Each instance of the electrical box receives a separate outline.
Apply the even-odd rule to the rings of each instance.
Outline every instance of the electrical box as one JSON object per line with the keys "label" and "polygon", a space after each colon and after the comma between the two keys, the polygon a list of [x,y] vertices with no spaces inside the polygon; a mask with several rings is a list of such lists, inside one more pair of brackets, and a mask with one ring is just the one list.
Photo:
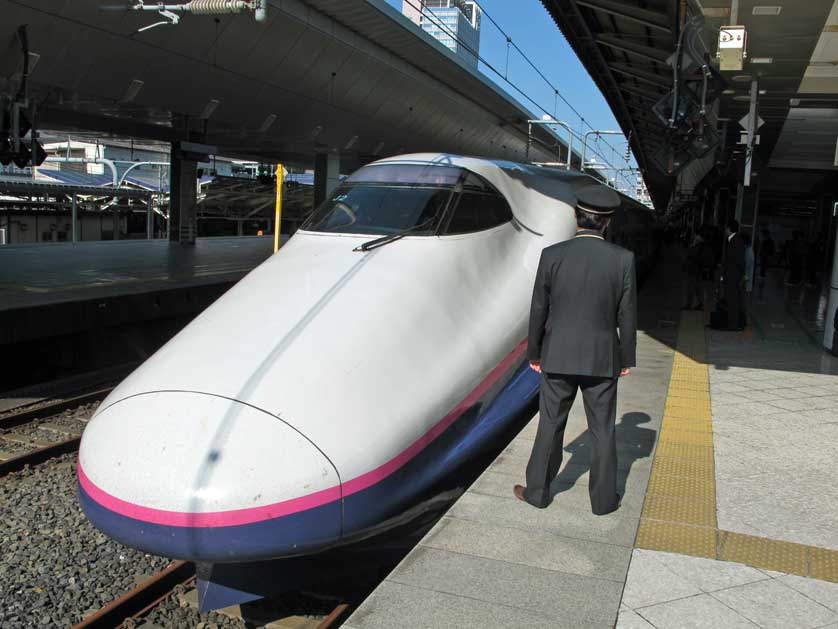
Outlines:
{"label": "electrical box", "polygon": [[718,51],[717,55],[720,61],[720,71],[741,71],[743,68],[743,62],[747,55],[747,50],[746,46],[747,36],[745,27],[740,25],[729,25],[720,27],[718,47]]}

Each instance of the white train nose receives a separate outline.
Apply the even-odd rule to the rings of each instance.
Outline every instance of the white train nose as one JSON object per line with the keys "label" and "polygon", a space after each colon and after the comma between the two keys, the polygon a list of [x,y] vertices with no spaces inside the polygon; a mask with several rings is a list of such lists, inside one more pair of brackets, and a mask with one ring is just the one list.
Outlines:
{"label": "white train nose", "polygon": [[338,539],[341,527],[341,488],[337,471],[323,452],[300,432],[279,418],[245,404],[213,395],[189,392],[157,392],[138,395],[113,403],[97,414],[85,430],[79,454],[79,482],[82,505],[95,526],[122,542],[161,555],[208,561],[231,560],[299,552],[302,547]]}

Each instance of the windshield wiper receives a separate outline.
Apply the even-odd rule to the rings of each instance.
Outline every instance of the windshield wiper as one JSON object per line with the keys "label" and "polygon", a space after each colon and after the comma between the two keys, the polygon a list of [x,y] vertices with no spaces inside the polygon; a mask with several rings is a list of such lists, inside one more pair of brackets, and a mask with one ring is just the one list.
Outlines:
{"label": "windshield wiper", "polygon": [[429,226],[437,219],[436,215],[423,222],[401,231],[394,234],[387,235],[364,243],[354,248],[353,251],[368,251],[396,241],[408,235],[413,232],[420,230]]}

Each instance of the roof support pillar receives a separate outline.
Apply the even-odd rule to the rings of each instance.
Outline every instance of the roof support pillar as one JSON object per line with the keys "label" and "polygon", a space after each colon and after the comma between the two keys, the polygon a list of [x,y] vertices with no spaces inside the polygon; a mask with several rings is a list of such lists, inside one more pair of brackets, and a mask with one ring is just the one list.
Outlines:
{"label": "roof support pillar", "polygon": [[758,87],[758,81],[755,77],[751,82],[750,93],[750,101],[748,118],[747,139],[745,162],[745,168],[743,180],[743,185],[746,187],[750,186],[752,166],[758,118],[757,111]]}
{"label": "roof support pillar", "polygon": [[332,151],[328,153],[318,153],[315,157],[314,180],[314,206],[317,207],[324,201],[337,186],[340,181],[340,155],[338,151]]}
{"label": "roof support pillar", "polygon": [[146,238],[150,240],[153,238],[153,202],[156,195],[149,194],[146,200],[147,201],[146,218]]}
{"label": "roof support pillar", "polygon": [[831,276],[829,285],[830,289],[825,321],[825,325],[823,346],[834,355],[838,356],[838,218],[836,215],[836,208],[838,208],[838,204],[834,204],[832,210],[833,217],[832,221],[835,231],[833,238],[833,259]]}
{"label": "roof support pillar", "polygon": [[173,149],[171,160],[170,210],[169,214],[169,239],[171,243],[188,244],[194,245],[196,236],[197,198],[197,161],[179,156]]}
{"label": "roof support pillar", "polygon": [[78,242],[78,223],[77,200],[77,195],[74,191],[71,196],[71,241],[74,243]]}

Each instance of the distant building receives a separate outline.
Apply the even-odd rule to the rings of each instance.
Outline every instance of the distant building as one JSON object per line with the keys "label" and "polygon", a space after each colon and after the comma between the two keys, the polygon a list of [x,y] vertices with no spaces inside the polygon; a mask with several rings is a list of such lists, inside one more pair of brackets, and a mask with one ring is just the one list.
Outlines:
{"label": "distant building", "polygon": [[476,68],[478,63],[480,31],[480,9],[473,0],[403,0],[402,13],[447,47],[471,67]]}

